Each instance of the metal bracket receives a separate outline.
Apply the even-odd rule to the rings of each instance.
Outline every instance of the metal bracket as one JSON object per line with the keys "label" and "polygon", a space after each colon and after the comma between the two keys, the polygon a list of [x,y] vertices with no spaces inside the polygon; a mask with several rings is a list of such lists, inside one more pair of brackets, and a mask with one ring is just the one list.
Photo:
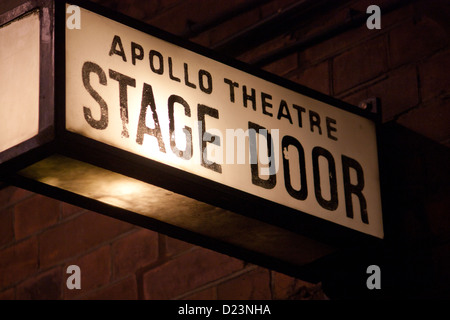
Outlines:
{"label": "metal bracket", "polygon": [[377,97],[372,97],[368,98],[359,102],[358,107],[364,110],[366,110],[372,113],[376,114],[380,114],[381,110],[381,99]]}

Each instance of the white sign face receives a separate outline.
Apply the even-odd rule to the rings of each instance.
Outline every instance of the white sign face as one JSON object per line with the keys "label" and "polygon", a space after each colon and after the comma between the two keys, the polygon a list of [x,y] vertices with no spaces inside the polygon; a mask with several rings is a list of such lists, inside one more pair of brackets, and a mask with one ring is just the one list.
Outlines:
{"label": "white sign face", "polygon": [[383,233],[375,124],[370,120],[293,91],[207,57],[178,46],[81,8],[77,27],[66,27],[66,129],[72,132],[236,189],[382,239]]}
{"label": "white sign face", "polygon": [[39,13],[35,12],[26,16],[19,18],[4,26],[0,27],[0,116],[2,122],[0,129],[0,152],[4,151],[25,141],[33,137],[38,134],[39,126],[39,76],[40,36]]}

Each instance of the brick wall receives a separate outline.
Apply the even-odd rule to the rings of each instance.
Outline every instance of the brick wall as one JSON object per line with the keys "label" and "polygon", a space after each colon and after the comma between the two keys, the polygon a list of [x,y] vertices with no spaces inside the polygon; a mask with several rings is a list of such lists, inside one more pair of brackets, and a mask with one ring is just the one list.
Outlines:
{"label": "brick wall", "polygon": [[[320,284],[313,284],[224,255],[199,247],[95,213],[13,187],[0,190],[0,299],[328,299]],[[382,15],[382,30],[367,30],[365,23],[312,45],[301,48],[263,66],[265,70],[354,104],[370,97],[380,97],[382,105],[382,122],[401,125],[441,146],[450,147],[449,67],[450,61],[449,35],[450,31],[448,1],[411,1]],[[244,0],[222,1],[194,0],[123,1],[97,0],[101,4],[179,35],[186,34],[189,25],[202,23],[236,6],[244,4]],[[442,182],[422,200],[421,221],[426,220],[426,236],[432,243],[433,294],[448,296],[450,255],[449,250],[449,186]],[[347,21],[351,12],[364,13],[369,4],[388,6],[396,1],[342,1],[342,5],[315,15],[313,19],[237,55],[238,59],[250,63],[267,53],[290,45],[300,40]],[[205,46],[213,47],[242,29],[255,24],[293,4],[293,0],[269,0],[190,39]],[[81,266],[82,290],[68,290],[66,286],[66,268],[73,264]],[[416,229],[423,226],[408,215],[403,225],[409,238],[417,240]],[[424,174],[424,166],[419,169]]]}
{"label": "brick wall", "polygon": [[[199,247],[89,211],[14,187],[8,187],[0,191],[0,299],[275,299],[287,299],[292,297],[313,298],[325,298],[318,285],[309,283],[209,250]],[[69,290],[66,285],[68,265],[79,265],[81,272],[81,290]]]}

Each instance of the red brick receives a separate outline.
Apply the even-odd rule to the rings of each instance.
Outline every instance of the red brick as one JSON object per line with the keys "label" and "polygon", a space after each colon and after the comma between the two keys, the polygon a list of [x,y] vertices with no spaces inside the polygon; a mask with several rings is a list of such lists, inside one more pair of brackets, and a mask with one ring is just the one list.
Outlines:
{"label": "red brick", "polygon": [[57,300],[61,299],[62,295],[62,287],[65,283],[62,277],[62,270],[61,266],[56,268],[52,269],[27,280],[19,285],[17,288],[17,299],[22,300]]}
{"label": "red brick", "polygon": [[448,94],[450,91],[450,75],[448,71],[450,68],[450,50],[439,54],[433,57],[419,66],[419,71],[420,75],[422,99],[425,101],[432,98],[442,94]]}
{"label": "red brick", "polygon": [[38,269],[38,244],[36,238],[31,238],[15,244],[0,251],[0,289],[7,287],[24,279],[33,274]]}
{"label": "red brick", "polygon": [[12,209],[7,209],[3,210],[0,210],[0,247],[13,241],[14,240],[13,221],[13,213]]}
{"label": "red brick", "polygon": [[329,79],[329,72],[328,61],[326,61],[301,71],[300,73],[290,78],[293,81],[310,88],[326,94],[330,94]]}
{"label": "red brick", "polygon": [[158,9],[159,5],[158,1],[153,1],[131,0],[126,1],[119,1],[118,3],[117,10],[124,14],[134,18],[142,20],[147,19],[154,16]]}
{"label": "red brick", "polygon": [[296,299],[305,299],[309,298],[322,299],[326,299],[325,295],[318,284],[314,284],[295,278],[289,276],[278,272],[272,271],[273,287],[273,299],[277,300]]}
{"label": "red brick", "polygon": [[111,250],[109,244],[85,255],[66,264],[63,270],[65,277],[65,281],[71,275],[67,273],[67,267],[70,265],[77,265],[80,269],[81,279],[81,289],[69,289],[64,285],[64,293],[65,299],[71,299],[77,296],[87,293],[92,290],[99,288],[99,287],[107,285],[111,279]]}
{"label": "red brick", "polygon": [[191,244],[180,240],[169,237],[165,237],[165,243],[166,255],[173,256],[191,249],[195,246]]}
{"label": "red brick", "polygon": [[390,32],[390,64],[394,67],[404,63],[414,62],[432,53],[437,50],[446,46],[449,42],[447,34],[444,28],[428,17],[424,16],[418,21],[414,21],[410,20],[401,25]]}
{"label": "red brick", "polygon": [[62,202],[61,205],[61,219],[63,219],[80,212],[84,210],[84,209],[77,206],[72,205],[67,203]]}
{"label": "red brick", "polygon": [[273,0],[263,5],[260,7],[261,15],[262,17],[266,17],[275,14],[284,9],[298,0]]}
{"label": "red brick", "polygon": [[59,216],[60,202],[44,196],[37,195],[21,202],[16,205],[14,210],[15,218],[15,222],[14,226],[16,239],[21,239],[43,229],[50,226],[58,221]]}
{"label": "red brick", "polygon": [[151,19],[145,20],[150,24],[167,31],[176,34],[181,34],[186,31],[188,21],[191,23],[200,23],[204,22],[227,9],[235,6],[240,2],[246,1],[244,0],[216,1],[213,6],[209,0],[200,0],[195,2],[186,1],[182,1],[173,6],[172,7]]}
{"label": "red brick", "polygon": [[[276,51],[293,43],[294,39],[288,35],[283,35],[275,38],[266,42],[262,43],[256,47],[250,50],[246,51],[238,56],[237,59],[247,63],[252,64],[259,59],[265,54]],[[263,67],[268,71],[280,75],[284,74],[289,71],[297,68],[298,53],[294,53],[270,64]],[[289,65],[290,62],[293,65]]]}
{"label": "red brick", "polygon": [[12,205],[18,202],[19,201],[24,199],[33,195],[34,194],[26,190],[10,186],[0,190],[0,208],[3,208],[7,206]]}
{"label": "red brick", "polygon": [[15,300],[15,288],[10,288],[10,289],[0,292],[0,301],[7,300]]}
{"label": "red brick", "polygon": [[403,115],[398,119],[398,123],[428,138],[440,143],[446,141],[450,136],[450,128],[449,124],[450,114],[450,100],[446,99],[436,99],[416,109],[414,109]]}
{"label": "red brick", "polygon": [[111,284],[85,296],[81,299],[86,300],[137,300],[138,297],[136,280],[134,276],[130,276],[126,278]]}
{"label": "red brick", "polygon": [[[404,5],[397,9],[387,13],[382,12],[381,29],[379,30],[370,30],[373,34],[373,31],[378,32],[389,31],[394,28],[398,25],[408,20],[415,15],[415,6],[414,1],[410,3],[404,3]],[[365,0],[367,4],[365,7],[367,8],[367,6],[373,4],[373,0]],[[387,1],[393,1],[389,0]]]}
{"label": "red brick", "polygon": [[309,20],[303,21],[303,26],[297,29],[297,30],[294,34],[296,38],[301,39],[312,37],[315,35],[335,29],[339,25],[347,21],[349,17],[349,8],[338,5],[336,5],[337,1],[332,6],[336,9],[330,10],[323,10],[320,15],[316,15],[314,18],[314,21]]}
{"label": "red brick", "polygon": [[277,75],[282,76],[291,71],[297,68],[297,63],[298,57],[297,53],[294,53],[274,62],[271,63],[263,67],[263,69],[269,72],[273,73]]}
{"label": "red brick", "polygon": [[217,290],[218,300],[266,300],[271,299],[270,284],[270,275],[268,270],[260,268],[259,269],[253,270],[238,277],[227,281],[218,285]]}
{"label": "red brick", "polygon": [[[414,13],[413,4],[406,5],[399,9],[386,13],[382,12],[381,30],[369,30],[364,22],[360,27],[351,29],[343,33],[337,35],[325,41],[319,43],[300,52],[300,65],[308,65],[332,57],[345,51],[361,42],[386,33],[396,24],[410,18]],[[346,8],[341,11],[333,10],[331,20],[334,20],[333,26],[348,20],[349,8]],[[351,8],[360,12],[365,12],[369,4],[374,4],[372,0],[366,1],[358,1],[351,4]],[[317,27],[318,22],[314,22],[311,26],[311,33],[318,33]],[[338,15],[338,19],[333,17]]]}
{"label": "red brick", "polygon": [[242,268],[243,264],[241,261],[213,251],[201,248],[195,250],[182,255],[145,273],[143,279],[143,284],[144,294],[146,299],[167,299],[174,298],[182,294],[218,279]]}
{"label": "red brick", "polygon": [[359,11],[360,12],[366,12],[367,7],[373,4],[380,6],[380,9],[387,6],[387,5],[392,4],[393,1],[391,0],[379,0],[375,1],[371,0],[359,0],[357,1],[352,3],[350,7],[355,10]]}
{"label": "red brick", "polygon": [[94,2],[106,7],[108,7],[116,11],[119,0],[91,0]]}
{"label": "red brick", "polygon": [[361,101],[372,97],[376,97],[380,98],[382,111],[383,122],[390,121],[403,112],[416,106],[419,104],[419,94],[416,70],[414,66],[406,66],[408,67],[398,69],[388,74],[385,79],[369,86],[349,96],[341,98],[341,99],[354,105],[358,105]]}
{"label": "red brick", "polygon": [[337,94],[378,76],[387,70],[386,48],[384,37],[379,37],[366,42],[336,57],[333,62],[333,81],[334,93]]}
{"label": "red brick", "polygon": [[168,10],[169,10],[174,7],[180,5],[180,3],[185,2],[185,0],[164,0],[162,1],[158,1],[159,3],[158,10],[157,14],[159,15]]}
{"label": "red brick", "polygon": [[384,122],[391,120],[399,114],[415,106],[419,103],[419,93],[416,69],[412,66],[391,72],[387,79],[368,88],[367,91],[367,97],[377,97],[381,98],[381,104],[383,120]]}
{"label": "red brick", "polygon": [[[337,97],[341,100],[356,106],[362,101],[370,97],[367,88],[365,88],[348,95]],[[383,104],[383,97],[379,97],[382,101]]]}
{"label": "red brick", "polygon": [[113,270],[114,278],[120,278],[127,274],[135,272],[140,268],[153,263],[158,259],[159,252],[158,251],[158,234],[152,231],[144,229],[141,229],[118,240],[112,245],[113,255]]}
{"label": "red brick", "polygon": [[195,43],[205,47],[210,47],[210,35],[207,33],[200,33],[200,34],[192,38],[189,38],[189,40]]}
{"label": "red brick", "polygon": [[46,231],[40,235],[40,260],[42,268],[50,266],[83,252],[94,246],[110,240],[134,227],[132,225],[98,213],[88,211],[88,212]]}
{"label": "red brick", "polygon": [[274,296],[274,299],[278,300],[282,299],[286,299],[293,295],[300,287],[306,284],[306,282],[289,276],[278,272],[272,271],[272,276],[274,284],[274,288],[273,292]]}
{"label": "red brick", "polygon": [[[223,23],[209,31],[208,32],[210,40],[210,46],[218,43],[241,31],[247,27],[251,25],[256,23],[260,18],[260,14],[258,9],[254,10],[251,10]],[[223,1],[224,3],[227,1]]]}
{"label": "red brick", "polygon": [[349,31],[305,49],[299,52],[299,65],[308,65],[315,64],[324,60],[332,57],[343,52],[356,45],[360,42],[371,37],[372,35],[365,25],[358,28]]}
{"label": "red brick", "polygon": [[217,300],[217,291],[216,287],[212,287],[205,289],[187,296],[182,300]]}
{"label": "red brick", "polygon": [[186,23],[188,15],[186,12],[186,9],[179,6],[171,9],[150,19],[146,20],[147,23],[161,29],[174,34],[181,35],[186,29]]}

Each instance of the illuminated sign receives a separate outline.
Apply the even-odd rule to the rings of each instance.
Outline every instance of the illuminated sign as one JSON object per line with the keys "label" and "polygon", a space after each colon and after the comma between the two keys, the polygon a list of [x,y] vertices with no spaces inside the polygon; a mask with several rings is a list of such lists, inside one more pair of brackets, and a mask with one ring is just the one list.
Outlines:
{"label": "illuminated sign", "polygon": [[70,131],[257,196],[378,237],[383,237],[375,124],[370,120],[269,82],[265,80],[81,8],[82,27],[78,30],[66,29],[66,128]]}
{"label": "illuminated sign", "polygon": [[[378,165],[376,122],[363,110],[251,67],[172,36],[152,27],[84,2],[55,2],[48,0],[47,5],[56,7],[56,14],[50,24],[35,17],[51,18],[51,10],[35,1],[37,13],[0,28],[1,43],[22,33],[31,44],[28,52],[18,45],[0,53],[2,68],[7,68],[1,79],[8,89],[1,95],[0,116],[9,119],[7,128],[0,129],[10,136],[0,137],[0,173],[11,183],[94,209],[108,209],[108,214],[142,225],[187,233],[196,239],[210,239],[299,264],[306,257],[294,254],[298,243],[308,243],[310,237],[332,243],[342,241],[348,243],[360,238],[384,238]],[[11,71],[12,66],[5,61],[10,54],[17,56],[14,62],[26,60],[28,65],[18,65],[19,75]],[[33,86],[19,99],[22,81],[20,77],[28,77]],[[53,22],[55,28],[54,47],[42,38],[48,34]],[[330,251],[326,245],[316,250],[318,256]],[[55,84],[52,92],[41,83]],[[231,211],[215,212],[214,205]],[[55,94],[42,95],[42,89]],[[10,111],[10,104],[15,104],[14,112]]]}

